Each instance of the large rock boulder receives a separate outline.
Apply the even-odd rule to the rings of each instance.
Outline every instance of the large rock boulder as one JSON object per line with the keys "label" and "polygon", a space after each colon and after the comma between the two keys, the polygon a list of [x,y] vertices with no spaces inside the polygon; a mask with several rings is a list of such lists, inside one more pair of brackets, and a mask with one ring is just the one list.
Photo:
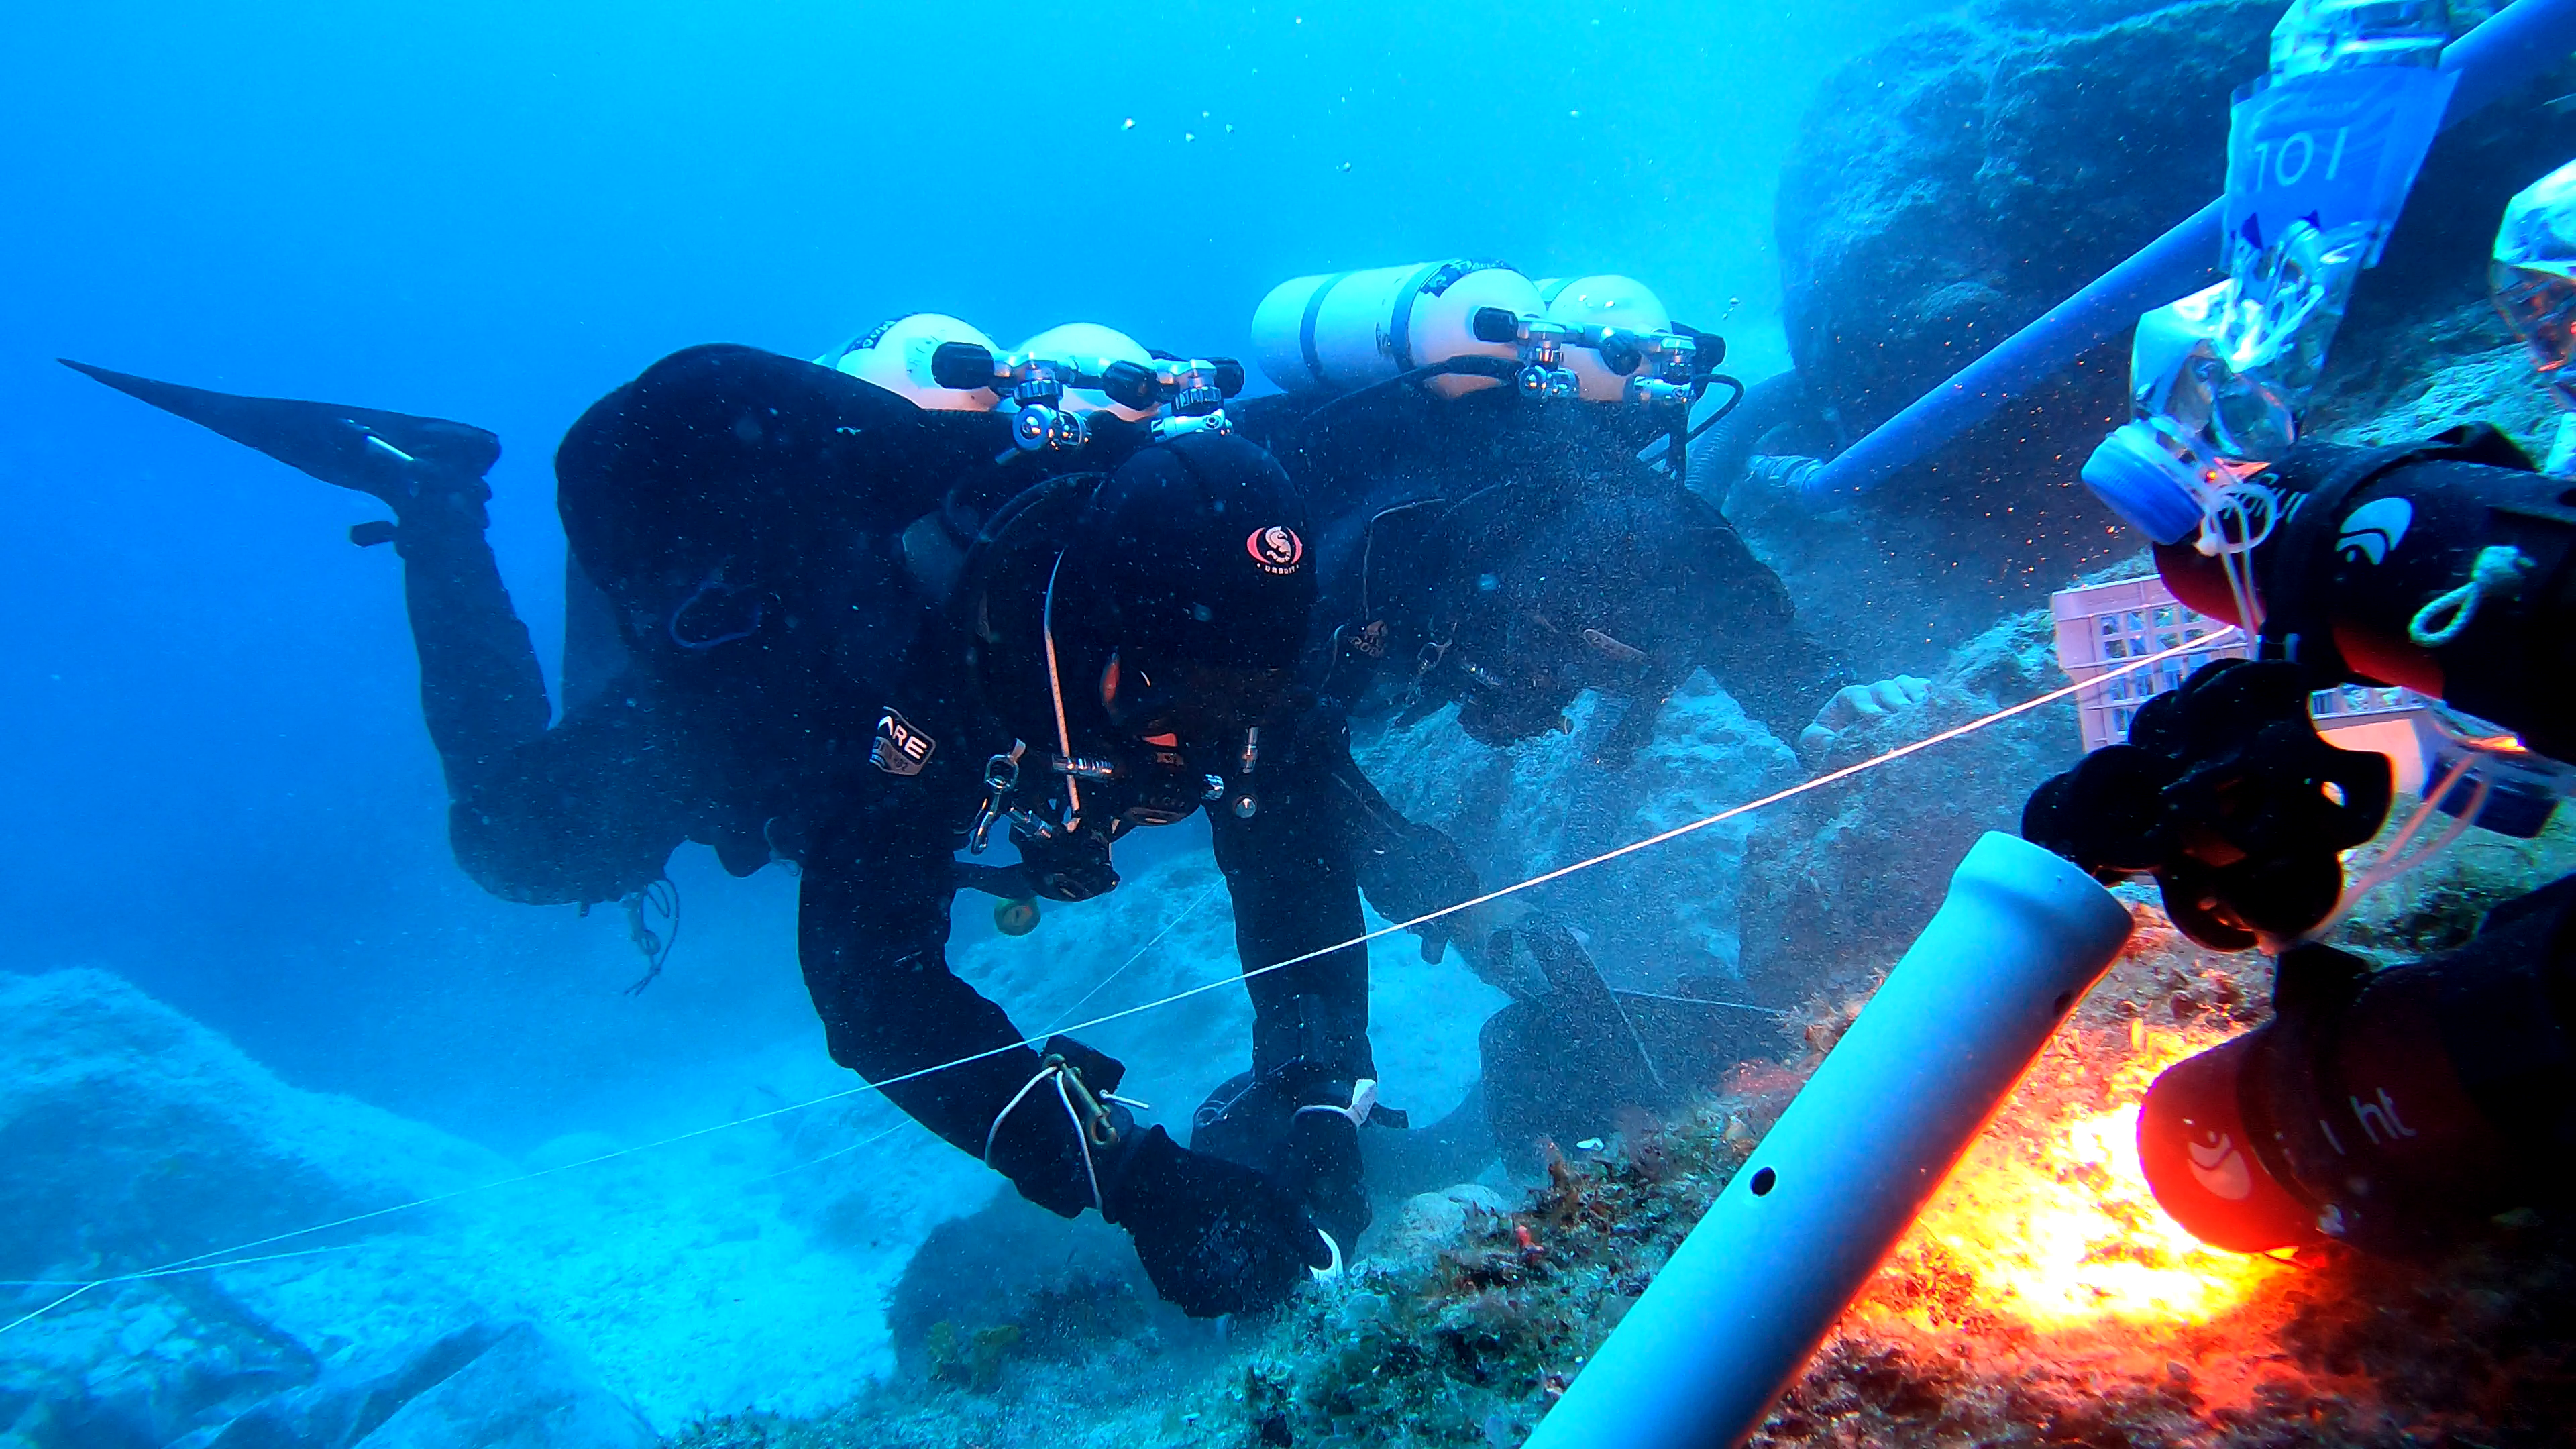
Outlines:
{"label": "large rock boulder", "polygon": [[[1786,1006],[1823,989],[1842,994],[1896,960],[1943,900],[1953,869],[1982,832],[2017,830],[2024,801],[2041,782],[2075,763],[2082,742],[2073,707],[2062,701],[2026,712],[1770,808],[1757,821],[1743,853],[1743,974],[1756,999]],[[1821,766],[1835,770],[2035,698],[2068,682],[2055,660],[2053,623],[2044,609],[2006,619],[1956,652],[1922,706],[1844,730]]]}
{"label": "large rock boulder", "polygon": [[[2263,72],[2278,0],[1989,0],[1901,32],[1827,81],[1783,174],[1777,216],[1789,346],[1817,418],[1782,443],[1788,451],[1832,449],[1860,436],[2222,191],[2229,93]],[[2138,546],[2079,484],[2080,462],[2125,412],[2125,335],[1887,484],[1843,519],[1748,526],[1821,632],[1887,658],[1933,655],[2075,574],[2097,568]],[[2440,140],[2380,268],[2363,282],[2335,355],[2361,366],[2421,349],[2420,329],[2483,293],[2485,253],[2506,197],[2576,150],[2576,115],[2536,104],[2569,88],[2560,77],[2503,101]],[[2480,18],[2483,6],[2454,5],[2458,25]],[[1873,580],[1867,591],[1835,586],[1859,572]]]}
{"label": "large rock boulder", "polygon": [[[686,1127],[742,1118],[736,1128],[658,1142],[585,1133],[511,1160],[351,1099],[295,1089],[213,1033],[103,972],[0,975],[0,1260],[0,1325],[0,1449],[151,1449],[258,1414],[270,1428],[371,1376],[428,1374],[440,1342],[455,1362],[407,1395],[399,1444],[488,1443],[614,1443],[638,1412],[660,1429],[743,1404],[795,1409],[835,1401],[894,1364],[882,1299],[914,1247],[944,1218],[972,1210],[994,1180],[980,1165],[905,1124],[806,1041],[742,1059],[743,1099],[686,1108]],[[205,1271],[182,1262],[208,1253],[227,1265]],[[101,1282],[167,1265],[185,1271]]]}
{"label": "large rock boulder", "polygon": [[[432,1129],[347,1099],[289,1089],[226,1041],[104,971],[70,970],[0,981],[0,1255],[0,1276],[56,1282],[0,1296],[0,1322],[30,1312],[82,1281],[155,1269],[242,1244],[278,1238],[237,1256],[346,1249],[363,1229],[307,1234],[301,1229],[414,1201],[508,1173],[509,1161]],[[329,1351],[248,1305],[213,1274],[188,1273],[99,1286],[0,1339],[0,1426],[38,1448],[163,1444],[321,1374]]]}
{"label": "large rock boulder", "polygon": [[[425,1196],[507,1172],[507,1160],[424,1126],[344,1098],[293,1091],[221,1038],[103,971],[68,970],[35,977],[0,975],[0,1159],[0,1276],[23,1278],[131,1271]],[[323,1247],[343,1237],[298,1238],[289,1247]]]}

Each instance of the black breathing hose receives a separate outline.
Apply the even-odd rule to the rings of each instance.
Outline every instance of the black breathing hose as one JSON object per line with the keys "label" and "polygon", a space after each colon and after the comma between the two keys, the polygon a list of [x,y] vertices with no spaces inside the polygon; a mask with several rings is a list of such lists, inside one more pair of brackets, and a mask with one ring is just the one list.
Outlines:
{"label": "black breathing hose", "polygon": [[1509,381],[1517,377],[1520,365],[1514,360],[1480,356],[1464,356],[1418,367],[1329,398],[1293,421],[1300,427],[1313,424],[1330,412],[1354,401],[1401,385],[1422,382],[1439,376],[1456,375],[1489,377],[1501,381]]}

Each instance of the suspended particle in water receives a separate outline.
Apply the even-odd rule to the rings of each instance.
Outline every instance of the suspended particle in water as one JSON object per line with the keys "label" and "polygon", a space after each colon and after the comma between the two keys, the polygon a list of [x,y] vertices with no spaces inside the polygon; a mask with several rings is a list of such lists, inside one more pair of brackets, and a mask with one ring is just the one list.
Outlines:
{"label": "suspended particle in water", "polygon": [[1184,138],[1185,142],[1194,142],[1196,138],[1194,132],[1184,131]]}
{"label": "suspended particle in water", "polygon": [[1137,124],[1134,118],[1130,117],[1124,120],[1122,124],[1122,130],[1132,131]]}
{"label": "suspended particle in water", "polygon": [[1352,171],[1352,162],[1346,161],[1339,165],[1339,170],[1346,173]]}

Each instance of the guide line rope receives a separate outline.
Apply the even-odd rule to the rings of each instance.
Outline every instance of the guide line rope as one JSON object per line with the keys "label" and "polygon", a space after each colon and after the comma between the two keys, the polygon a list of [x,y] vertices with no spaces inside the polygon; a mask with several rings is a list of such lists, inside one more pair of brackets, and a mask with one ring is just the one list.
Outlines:
{"label": "guide line rope", "polygon": [[1222,878],[1206,888],[1115,969],[1058,1014],[1056,1022],[1043,1030],[1042,1035],[1053,1036],[1061,1030],[1064,1021],[1141,959],[1209,900],[1222,883]]}
{"label": "guide line rope", "polygon": [[804,1162],[747,1180],[740,1185],[745,1187],[772,1180],[816,1166],[879,1142],[913,1124],[909,1118],[904,1118],[872,1135]]}
{"label": "guide line rope", "polygon": [[1737,1010],[1786,1019],[1792,1014],[1784,1009],[1753,1004],[1708,998],[1694,997],[1623,988],[1610,988],[1613,995]]}
{"label": "guide line rope", "polygon": [[[2110,667],[2093,676],[1727,809],[1454,904],[1320,948],[1080,1022],[1063,1030],[1086,1031],[1391,936],[1575,875],[1840,782],[2071,697],[2085,689],[2183,655],[2206,652],[2232,643],[2242,632],[2232,627]],[[359,1213],[161,1264],[153,1268],[95,1279],[0,1326],[2,1335],[100,1286],[271,1260],[289,1254],[243,1260],[233,1255],[651,1151],[924,1078],[979,1061],[1042,1046],[1049,1032],[833,1093],[554,1166]]]}

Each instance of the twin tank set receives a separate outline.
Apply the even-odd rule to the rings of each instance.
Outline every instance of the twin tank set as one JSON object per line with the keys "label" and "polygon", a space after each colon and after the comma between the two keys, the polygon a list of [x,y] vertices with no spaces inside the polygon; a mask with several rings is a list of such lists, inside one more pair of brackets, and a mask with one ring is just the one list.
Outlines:
{"label": "twin tank set", "polygon": [[[1341,395],[1406,379],[1445,399],[1508,385],[1531,399],[1640,404],[1686,414],[1696,386],[1724,349],[1716,338],[1677,328],[1663,302],[1641,283],[1616,274],[1537,280],[1496,262],[1448,258],[1420,264],[1305,276],[1281,283],[1258,304],[1252,323],[1253,360],[1271,384],[1291,395]],[[1025,451],[1072,452],[1089,440],[1088,416],[1100,413],[1152,427],[1159,436],[1227,426],[1222,408],[1248,381],[1243,364],[1229,358],[1178,358],[1151,352],[1123,332],[1091,322],[1049,328],[1007,352],[971,323],[941,313],[914,313],[886,322],[817,360],[933,410],[1002,411],[1013,415],[1015,443]]]}

